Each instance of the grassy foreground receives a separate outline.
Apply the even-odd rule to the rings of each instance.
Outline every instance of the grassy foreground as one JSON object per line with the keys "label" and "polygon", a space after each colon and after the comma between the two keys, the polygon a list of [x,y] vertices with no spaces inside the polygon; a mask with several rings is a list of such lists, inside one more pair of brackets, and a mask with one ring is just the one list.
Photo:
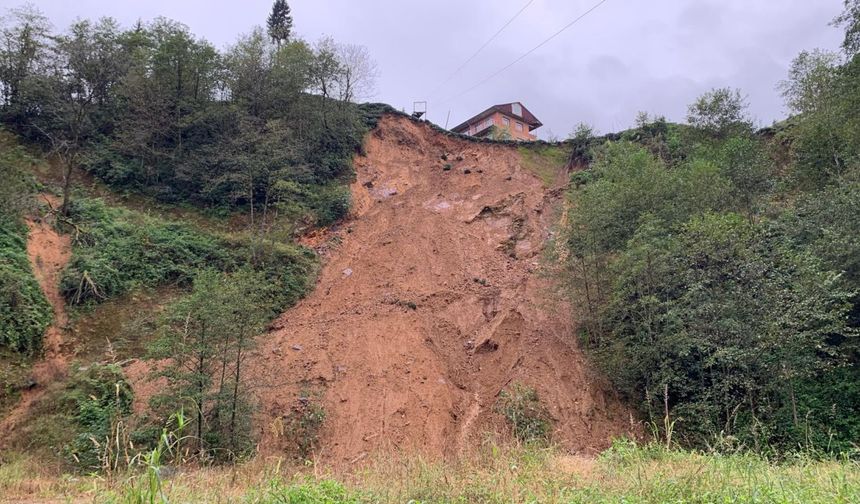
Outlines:
{"label": "grassy foreground", "polygon": [[[253,461],[233,467],[164,471],[164,497],[171,502],[307,503],[424,502],[482,503],[539,502],[590,503],[594,502],[715,503],[860,503],[860,464],[846,460],[814,461],[801,456],[778,465],[753,455],[719,455],[670,450],[654,445],[642,446],[621,442],[595,459],[562,454],[554,449],[531,448],[505,449],[489,444],[472,458],[458,462],[436,463],[418,457],[377,459],[352,472],[333,472],[310,466],[302,468],[290,467],[275,459]],[[145,478],[135,475],[107,477],[39,476],[38,463],[20,456],[0,466],[0,502],[114,502],[118,503],[163,502],[159,496],[149,494]]]}

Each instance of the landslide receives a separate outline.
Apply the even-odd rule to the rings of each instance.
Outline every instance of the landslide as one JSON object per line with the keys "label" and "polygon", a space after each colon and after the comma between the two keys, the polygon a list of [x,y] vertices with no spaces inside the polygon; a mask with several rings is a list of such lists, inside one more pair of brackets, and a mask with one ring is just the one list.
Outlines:
{"label": "landslide", "polygon": [[260,450],[265,454],[281,451],[289,441],[282,428],[300,396],[317,389],[326,413],[319,457],[335,463],[351,463],[379,450],[413,450],[432,456],[454,456],[481,442],[486,432],[505,433],[508,428],[495,406],[501,391],[517,382],[535,388],[554,421],[553,440],[574,452],[593,453],[607,447],[611,438],[635,429],[629,412],[592,371],[572,338],[575,326],[571,308],[554,292],[552,280],[542,273],[542,253],[560,213],[567,167],[557,166],[556,184],[549,184],[525,165],[516,146],[472,142],[443,135],[406,117],[384,116],[367,140],[365,154],[355,157],[356,181],[352,184],[353,210],[349,220],[316,244],[326,262],[314,292],[275,321],[271,333],[262,337],[252,365],[262,412]]}

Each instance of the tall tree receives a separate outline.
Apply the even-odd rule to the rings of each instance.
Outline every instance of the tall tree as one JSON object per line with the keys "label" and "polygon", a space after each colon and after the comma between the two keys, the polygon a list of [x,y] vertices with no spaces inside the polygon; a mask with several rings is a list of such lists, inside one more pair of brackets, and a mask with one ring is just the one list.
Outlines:
{"label": "tall tree", "polygon": [[842,44],[842,48],[849,57],[852,57],[860,51],[860,0],[844,0],[845,11],[833,21],[833,25],[845,27],[845,36]]}
{"label": "tall tree", "polygon": [[279,47],[288,41],[291,35],[293,20],[291,14],[291,10],[286,0],[275,0],[270,14],[267,20],[267,25],[268,33],[274,43]]}
{"label": "tall tree", "polygon": [[353,44],[337,44],[337,58],[340,64],[339,80],[339,98],[346,103],[371,97],[374,93],[374,89],[378,72],[377,65],[370,55],[366,47]]}

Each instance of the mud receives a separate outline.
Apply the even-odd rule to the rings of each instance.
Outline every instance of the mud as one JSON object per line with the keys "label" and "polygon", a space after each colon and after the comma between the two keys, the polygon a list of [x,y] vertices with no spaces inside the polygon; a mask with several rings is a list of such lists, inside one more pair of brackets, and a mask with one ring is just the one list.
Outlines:
{"label": "mud", "polygon": [[250,366],[262,412],[259,421],[262,454],[279,453],[289,444],[279,427],[303,390],[319,390],[327,416],[321,435],[320,459],[337,464],[350,463],[380,450],[412,450],[439,457],[455,456],[480,443],[487,433],[505,434],[508,426],[494,407],[501,390],[516,382],[535,388],[554,420],[553,440],[574,453],[591,454],[607,447],[612,437],[636,430],[629,412],[590,368],[573,340],[575,325],[571,310],[542,269],[542,252],[560,215],[561,186],[567,177],[564,167],[558,167],[558,183],[550,186],[524,167],[516,147],[473,143],[445,137],[405,118],[385,117],[366,142],[366,155],[355,158],[357,178],[352,187],[354,215],[335,232],[309,240],[325,252],[325,264],[315,291],[281,317],[263,337]]}

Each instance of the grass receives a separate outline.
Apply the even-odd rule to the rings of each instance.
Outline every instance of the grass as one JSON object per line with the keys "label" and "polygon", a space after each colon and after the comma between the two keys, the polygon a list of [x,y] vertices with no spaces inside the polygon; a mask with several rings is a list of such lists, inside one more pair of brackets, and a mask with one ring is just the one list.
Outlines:
{"label": "grass", "polygon": [[550,187],[556,183],[560,170],[567,166],[570,158],[570,148],[562,145],[523,145],[518,148],[522,161],[523,167],[538,176],[546,187]]}
{"label": "grass", "polygon": [[[476,453],[459,461],[437,462],[417,456],[379,457],[361,468],[348,471],[327,470],[312,466],[301,467],[284,465],[280,460],[259,458],[238,466],[181,470],[166,479],[164,489],[171,502],[315,503],[413,502],[418,503],[614,503],[618,502],[689,503],[723,502],[742,503],[844,503],[860,501],[860,465],[849,460],[813,460],[802,456],[778,465],[752,454],[722,455],[669,450],[657,445],[637,446],[629,442],[618,442],[596,459],[564,454],[559,449],[528,446],[503,448],[491,442],[484,445]],[[18,457],[0,467],[0,494],[12,499],[64,497],[73,501],[110,502],[132,502],[136,479],[128,475],[109,480],[98,477],[77,478],[40,476],[35,464],[26,458]]]}

